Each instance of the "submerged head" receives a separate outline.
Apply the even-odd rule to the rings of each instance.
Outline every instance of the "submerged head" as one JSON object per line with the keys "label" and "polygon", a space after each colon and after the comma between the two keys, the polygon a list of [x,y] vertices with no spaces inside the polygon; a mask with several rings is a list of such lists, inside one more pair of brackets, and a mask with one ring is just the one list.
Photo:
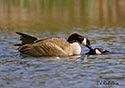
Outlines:
{"label": "submerged head", "polygon": [[94,49],[89,49],[91,50],[87,53],[85,54],[92,55],[99,55],[104,54],[110,51],[104,50],[101,48],[96,48]]}
{"label": "submerged head", "polygon": [[78,42],[83,45],[89,48],[90,49],[92,49],[90,43],[90,42],[87,38],[80,35],[76,33],[72,34],[71,34],[68,39],[67,41],[71,43]]}

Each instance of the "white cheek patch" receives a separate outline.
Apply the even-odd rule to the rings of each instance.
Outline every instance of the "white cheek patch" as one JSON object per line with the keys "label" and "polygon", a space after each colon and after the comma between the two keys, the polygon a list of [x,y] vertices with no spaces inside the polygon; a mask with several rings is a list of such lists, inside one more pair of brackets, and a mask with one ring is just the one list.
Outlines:
{"label": "white cheek patch", "polygon": [[96,54],[103,54],[97,49],[95,50]]}
{"label": "white cheek patch", "polygon": [[87,45],[87,39],[85,37],[84,40],[82,42],[83,45]]}

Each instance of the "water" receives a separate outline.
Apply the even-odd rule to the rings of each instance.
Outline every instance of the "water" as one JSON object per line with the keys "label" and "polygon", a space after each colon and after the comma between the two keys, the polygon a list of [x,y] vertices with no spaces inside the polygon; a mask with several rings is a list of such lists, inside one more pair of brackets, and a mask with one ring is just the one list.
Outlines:
{"label": "water", "polygon": [[[119,15],[114,14],[113,18],[117,18],[117,20],[110,22],[107,21],[111,18],[106,16],[106,20],[99,21],[97,17],[92,23],[91,20],[95,18],[90,17],[91,12],[90,8],[87,8],[88,5],[80,8],[85,10],[81,11],[81,15],[76,15],[76,11],[74,16],[70,18],[68,14],[67,9],[69,11],[75,7],[77,12],[81,9],[74,6],[81,5],[82,7],[81,1],[84,3],[90,3],[91,9],[95,2],[97,6],[100,2],[96,2],[99,0],[90,1],[92,0],[83,1],[85,0],[79,0],[78,0],[77,4],[75,0],[71,4],[71,1],[64,1],[60,0],[60,2],[56,1],[50,6],[50,0],[38,0],[33,4],[35,2],[28,0],[26,2],[23,0],[18,1],[14,0],[9,2],[9,0],[1,0],[0,11],[2,11],[1,15],[0,30],[0,88],[125,88],[125,43],[125,36],[124,17],[123,19],[124,12],[123,5],[125,0],[118,1],[120,0],[111,0],[110,5],[115,6],[114,4],[119,2],[120,14],[120,18]],[[66,38],[72,33],[76,32],[88,37],[91,43],[94,48],[103,48],[111,52],[105,55],[94,55],[88,56],[86,60],[85,53],[89,51],[86,47],[82,46],[81,57],[24,57],[20,56],[20,54],[17,50],[18,47],[12,45],[18,43],[19,43],[19,36],[15,32],[17,31],[24,32],[41,38],[45,38],[54,36],[58,36]],[[64,8],[62,13],[67,17],[68,21],[64,21],[58,24],[61,18],[57,17],[58,16],[56,7],[62,10],[62,5]],[[90,18],[83,17],[82,19],[89,20],[85,22],[81,21],[82,14],[88,12]],[[45,14],[43,15],[44,20],[45,21],[41,20],[41,12]],[[37,18],[35,20],[34,12],[35,10],[37,14]],[[54,15],[46,15],[52,11]],[[119,9],[114,9],[114,11],[119,11]],[[48,23],[47,23],[49,19],[52,20]],[[22,17],[21,13],[25,13]],[[18,18],[19,14],[22,18]],[[106,83],[110,81],[114,83]],[[3,20],[3,17],[8,19]],[[101,0],[106,3],[108,3],[104,1],[108,1]],[[75,16],[77,17],[71,20]],[[43,21],[46,23],[43,25]],[[76,21],[73,24],[72,21]],[[49,8],[49,6],[52,7],[53,8]],[[13,14],[14,15],[10,15],[10,13]],[[50,24],[53,23],[53,25]]]}
{"label": "water", "polygon": [[[28,57],[24,58],[20,56],[18,50],[17,52],[17,47],[13,46],[13,44],[18,43],[19,43],[19,39],[18,38],[19,36],[14,33],[1,32],[0,35],[0,42],[1,40],[0,47],[0,73],[0,87],[3,88],[28,88],[26,87],[35,88],[69,88],[67,87],[74,88],[81,88],[86,85],[86,88],[92,88],[90,87],[98,88],[103,87],[101,88],[106,88],[109,86],[112,88],[124,88],[125,86],[124,82],[125,80],[125,72],[124,74],[125,68],[125,52],[124,37],[125,39],[124,31],[125,29],[121,27],[121,28],[118,27],[119,30],[115,30],[112,28],[105,27],[103,28],[97,28],[91,32],[86,32],[86,35],[88,35],[93,47],[101,47],[112,52],[111,54],[103,55],[92,55],[88,57],[87,61],[81,60],[86,57],[84,56],[85,52],[88,52],[88,48],[82,47],[82,57],[77,59],[76,58],[68,57],[63,57],[59,58],[53,57],[41,57],[37,58],[33,57]],[[118,83],[120,84],[118,85],[101,85],[99,84],[101,80],[114,81]],[[49,35],[45,37],[49,37],[54,34],[48,34],[48,32],[44,33],[40,33],[32,34],[33,35],[40,36]],[[68,34],[58,32],[53,35],[55,35],[59,35],[68,37]],[[80,34],[84,34],[85,32],[84,32]],[[106,31],[104,30],[108,30],[108,32]]]}

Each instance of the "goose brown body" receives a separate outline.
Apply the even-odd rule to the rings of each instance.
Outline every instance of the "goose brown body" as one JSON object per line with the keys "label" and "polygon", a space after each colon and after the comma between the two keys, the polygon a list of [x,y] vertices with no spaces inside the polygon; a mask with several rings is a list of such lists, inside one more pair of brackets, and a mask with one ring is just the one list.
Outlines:
{"label": "goose brown body", "polygon": [[[45,39],[35,43],[31,44],[26,44],[22,46],[19,47],[19,51],[24,54],[27,54],[33,56],[68,56],[73,54],[73,48],[71,44],[67,42],[68,41],[63,38],[55,37],[56,38],[51,38]],[[76,53],[79,54],[81,53]]]}
{"label": "goose brown body", "polygon": [[20,35],[21,35],[20,40],[23,42],[20,44],[16,44],[14,45],[19,46],[18,50],[23,54],[26,54],[32,56],[39,56],[37,57],[42,56],[63,56],[78,55],[81,53],[81,48],[79,44],[80,43],[84,45],[86,44],[86,46],[90,48],[90,44],[89,40],[87,44],[87,40],[84,44],[83,40],[87,38],[84,38],[84,37],[80,35],[75,33],[69,36],[68,40],[67,40],[64,38],[58,37],[54,37],[40,40],[40,39],[33,36],[28,35],[23,33],[17,32],[16,33]]}

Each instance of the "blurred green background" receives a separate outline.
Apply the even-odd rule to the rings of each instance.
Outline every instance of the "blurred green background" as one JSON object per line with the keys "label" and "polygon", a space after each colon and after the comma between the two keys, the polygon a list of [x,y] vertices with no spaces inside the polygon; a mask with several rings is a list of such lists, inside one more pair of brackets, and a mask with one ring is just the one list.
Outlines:
{"label": "blurred green background", "polygon": [[74,27],[85,27],[89,25],[103,26],[107,25],[112,27],[121,26],[125,26],[125,0],[0,0],[0,29],[5,29],[3,28],[11,29],[8,31],[17,31],[17,30],[21,31],[25,29],[27,29],[27,31],[33,32],[38,31],[36,32],[43,30],[43,31],[49,29],[49,31],[53,31],[64,30],[64,29],[68,30],[73,28]]}

